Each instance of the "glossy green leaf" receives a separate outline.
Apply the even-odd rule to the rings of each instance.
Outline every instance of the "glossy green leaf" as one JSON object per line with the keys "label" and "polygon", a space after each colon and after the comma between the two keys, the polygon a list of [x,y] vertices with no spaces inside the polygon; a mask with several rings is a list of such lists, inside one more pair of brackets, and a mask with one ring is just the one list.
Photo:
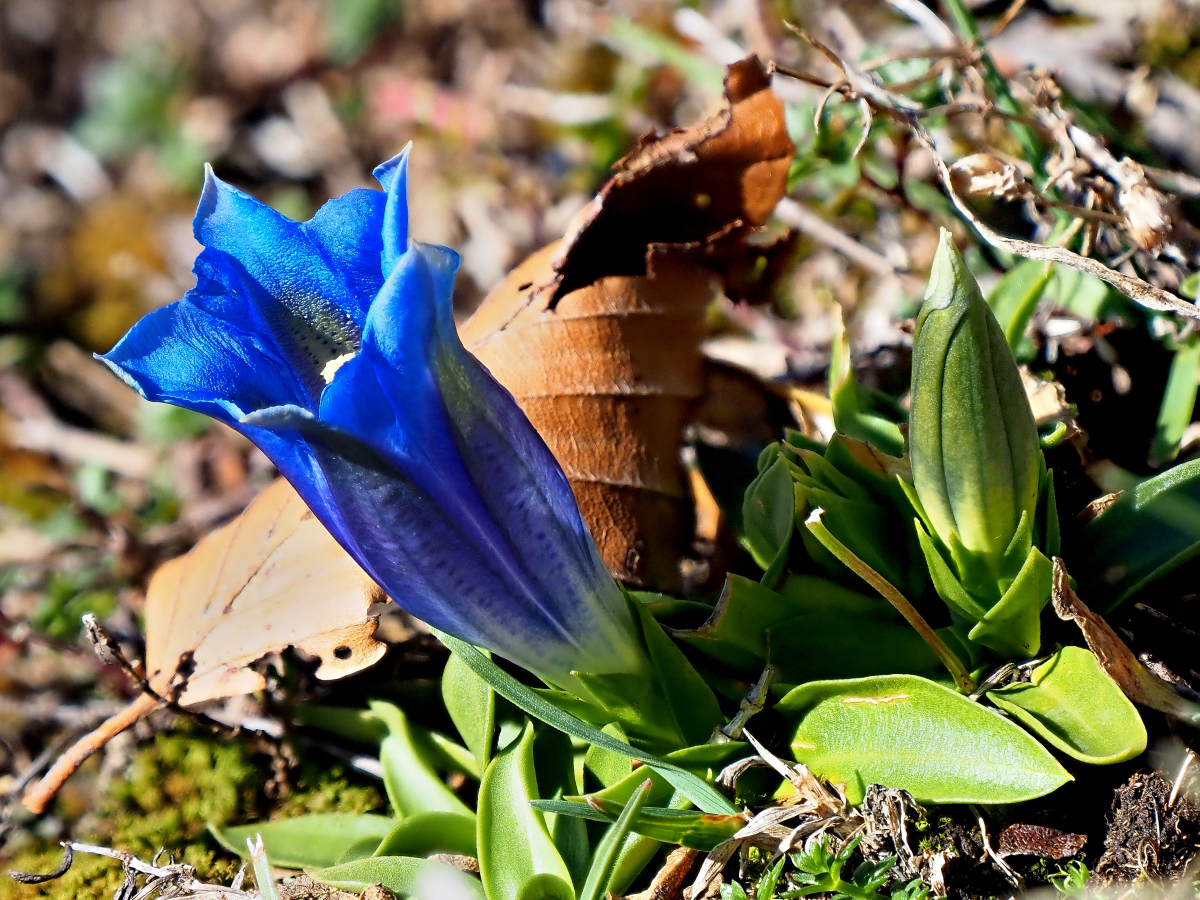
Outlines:
{"label": "glossy green leaf", "polygon": [[1193,334],[1180,344],[1174,352],[1149,454],[1149,463],[1154,466],[1159,466],[1174,459],[1179,452],[1181,439],[1192,420],[1195,411],[1198,389],[1200,385],[1200,336]]}
{"label": "glossy green leaf", "polygon": [[424,857],[437,853],[471,856],[477,856],[475,817],[451,812],[424,812],[405,817],[388,833],[370,855],[385,856]]}
{"label": "glossy green leaf", "polygon": [[[605,787],[618,783],[632,772],[632,760],[627,756],[592,744],[587,750],[583,766]],[[610,723],[601,730],[624,742],[627,736],[617,723]],[[566,794],[574,794],[573,790]]]}
{"label": "glossy green leaf", "polygon": [[[541,895],[573,897],[572,876],[548,832],[542,813],[530,808],[529,801],[539,798],[534,762],[534,731],[532,723],[528,722],[519,739],[495,755],[484,775],[479,792],[477,842],[479,851],[480,873],[489,900],[519,900],[526,885],[537,876],[550,876],[537,881]],[[561,881],[561,888],[553,882]]]}
{"label": "glossy green leaf", "polygon": [[1080,595],[1091,607],[1108,611],[1155,580],[1200,553],[1200,458],[1176,466],[1125,491],[1121,498],[1085,526],[1072,555],[1071,573],[1080,583]]}
{"label": "glossy green leaf", "polygon": [[488,684],[463,663],[460,658],[452,654],[444,670],[441,685],[442,697],[447,710],[465,744],[475,756],[480,771],[485,770],[490,760],[495,735],[496,719],[496,705],[495,694]]}
{"label": "glossy green leaf", "polygon": [[574,672],[574,676],[600,705],[609,718],[618,722],[633,741],[655,749],[668,751],[704,742],[725,720],[712,690],[643,604],[626,595],[626,600],[650,665],[650,671],[637,673],[598,673]]}
{"label": "glossy green leaf", "polygon": [[[712,816],[699,811],[645,806],[634,817],[631,827],[632,831],[661,842],[680,845],[708,852],[742,828],[747,822],[745,815],[727,816]],[[592,799],[590,803],[575,801],[534,801],[533,807],[544,812],[577,817],[591,821],[615,822],[628,804],[607,800]]]}
{"label": "glossy green leaf", "polygon": [[1091,650],[1067,645],[1033,670],[1030,682],[1013,684],[988,692],[988,699],[1056,748],[1083,762],[1101,764],[1122,762],[1142,753],[1147,746],[1147,732],[1138,712],[1116,683],[1105,673]]}
{"label": "glossy green leaf", "polygon": [[645,805],[652,782],[648,780],[640,785],[615,821],[606,832],[597,847],[585,881],[579,895],[579,900],[604,900],[622,847],[631,830],[633,822]]}
{"label": "glossy green leaf", "polygon": [[761,569],[769,571],[779,558],[786,555],[794,527],[794,492],[792,476],[787,462],[779,457],[776,449],[776,457],[759,474],[747,490],[743,505],[743,543]]}
{"label": "glossy green leaf", "polygon": [[[749,743],[731,741],[717,744],[705,744],[683,749],[666,755],[664,760],[683,768],[705,781],[712,781],[727,765],[754,753]],[[665,805],[677,788],[660,773],[652,770],[648,772],[640,768],[634,770],[618,783],[586,796],[625,804],[640,784],[648,778],[652,781],[652,789],[647,801],[651,805]],[[736,814],[738,810],[730,806],[723,814]],[[580,797],[568,797],[573,800],[587,799]]]}
{"label": "glossy green leaf", "polygon": [[947,687],[917,676],[898,675],[808,683],[789,692],[775,708],[795,725],[791,745],[795,757],[825,779],[844,784],[849,801],[859,804],[871,782],[909,791],[919,802],[1000,804],[1017,802],[1045,795],[1072,779],[1050,753],[1020,726]]}
{"label": "glossy green leaf", "polygon": [[232,853],[248,859],[246,843],[260,833],[274,865],[290,868],[322,868],[336,864],[351,846],[365,840],[383,841],[395,824],[395,820],[380,815],[340,813],[307,814],[306,815],[270,822],[263,822],[249,825],[221,827],[210,825],[209,830],[220,844]]}
{"label": "glossy green leaf", "polygon": [[449,788],[435,770],[431,762],[428,748],[402,711],[392,704],[374,701],[369,704],[372,713],[387,725],[389,733],[380,745],[380,759],[383,770],[385,787],[394,812],[401,817],[427,812],[446,812],[472,816],[472,812]]}
{"label": "glossy green leaf", "polygon": [[711,813],[733,814],[738,811],[716,789],[686,769],[645,752],[603,733],[600,729],[557,707],[550,700],[522,684],[469,644],[440,632],[437,636],[474,671],[487,681],[497,693],[527,713],[559,730],[592,744],[596,744],[640,761],[661,774],[699,808]]}
{"label": "glossy green leaf", "polygon": [[360,893],[372,885],[380,884],[399,897],[414,900],[441,900],[448,897],[464,900],[485,900],[484,890],[479,880],[447,864],[427,859],[395,856],[380,856],[320,869],[311,869],[307,872],[315,881],[344,890]]}

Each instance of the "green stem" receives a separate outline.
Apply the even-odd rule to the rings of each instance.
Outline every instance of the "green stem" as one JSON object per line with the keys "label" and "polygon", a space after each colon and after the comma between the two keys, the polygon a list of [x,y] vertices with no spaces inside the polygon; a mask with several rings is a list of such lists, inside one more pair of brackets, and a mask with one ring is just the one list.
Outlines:
{"label": "green stem", "polygon": [[804,525],[815,538],[840,561],[858,575],[892,604],[925,641],[952,676],[961,692],[967,695],[975,690],[976,685],[962,662],[896,587],[855,554],[830,532],[822,520],[823,510],[819,508],[813,510]]}

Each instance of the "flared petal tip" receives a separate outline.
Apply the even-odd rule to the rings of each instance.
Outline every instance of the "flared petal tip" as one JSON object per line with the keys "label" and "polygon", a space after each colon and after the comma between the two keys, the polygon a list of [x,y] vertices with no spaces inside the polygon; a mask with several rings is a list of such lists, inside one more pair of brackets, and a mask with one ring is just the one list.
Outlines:
{"label": "flared petal tip", "polygon": [[110,371],[128,386],[134,390],[145,399],[146,393],[141,383],[122,367],[121,364],[110,358],[111,354],[119,348],[120,343],[107,354],[93,353],[93,357],[108,367]]}

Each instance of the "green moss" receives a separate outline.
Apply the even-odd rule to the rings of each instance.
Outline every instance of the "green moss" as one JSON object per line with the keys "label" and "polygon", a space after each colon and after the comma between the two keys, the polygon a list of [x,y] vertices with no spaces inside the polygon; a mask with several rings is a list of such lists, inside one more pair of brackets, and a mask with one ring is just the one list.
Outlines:
{"label": "green moss", "polygon": [[[127,851],[148,861],[161,847],[172,853],[175,860],[192,866],[208,881],[227,883],[239,867],[209,840],[205,828],[208,821],[221,824],[254,816],[261,777],[243,743],[181,732],[161,735],[135,753],[123,779],[118,779],[96,805],[93,820],[100,823],[89,834],[79,835],[82,840]],[[57,900],[99,900],[112,897],[123,878],[121,866],[113,860],[80,854],[66,876],[41,886],[22,885],[8,879],[0,879],[0,900],[30,900],[43,897]],[[55,869],[61,860],[61,851],[56,847],[22,852],[11,863],[12,870],[42,873]]]}
{"label": "green moss", "polygon": [[[208,837],[207,824],[237,824],[269,818],[276,819],[309,813],[382,811],[387,806],[380,788],[354,784],[340,766],[324,768],[306,760],[293,775],[294,790],[279,804],[269,804],[261,793],[268,767],[263,759],[255,759],[244,740],[195,733],[185,724],[174,733],[160,734],[134,754],[125,772],[96,803],[87,820],[99,824],[76,835],[78,840],[126,851],[148,862],[160,848],[169,851],[175,860],[193,866],[201,878],[210,883],[229,883],[240,864]],[[38,886],[22,885],[0,876],[0,900],[110,900],[123,878],[121,866],[114,860],[80,854],[66,877]],[[55,870],[62,858],[58,846],[42,847],[19,853],[6,868],[31,873]]]}
{"label": "green moss", "polygon": [[342,768],[338,765],[325,770],[313,765],[304,765],[301,770],[296,788],[271,815],[272,819],[288,818],[309,813],[358,813],[384,811],[385,804],[382,792],[376,787],[352,784],[348,781]]}

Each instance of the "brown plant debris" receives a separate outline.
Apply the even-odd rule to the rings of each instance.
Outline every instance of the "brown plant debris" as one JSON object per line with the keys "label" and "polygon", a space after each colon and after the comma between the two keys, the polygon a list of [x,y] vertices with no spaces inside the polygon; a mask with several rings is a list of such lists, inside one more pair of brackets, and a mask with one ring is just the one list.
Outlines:
{"label": "brown plant debris", "polygon": [[1105,841],[1105,851],[1096,868],[1097,875],[1107,881],[1130,881],[1148,878],[1179,876],[1200,850],[1200,809],[1188,796],[1178,796],[1171,805],[1172,782],[1160,773],[1136,773],[1115,794],[1110,815],[1111,822]]}

